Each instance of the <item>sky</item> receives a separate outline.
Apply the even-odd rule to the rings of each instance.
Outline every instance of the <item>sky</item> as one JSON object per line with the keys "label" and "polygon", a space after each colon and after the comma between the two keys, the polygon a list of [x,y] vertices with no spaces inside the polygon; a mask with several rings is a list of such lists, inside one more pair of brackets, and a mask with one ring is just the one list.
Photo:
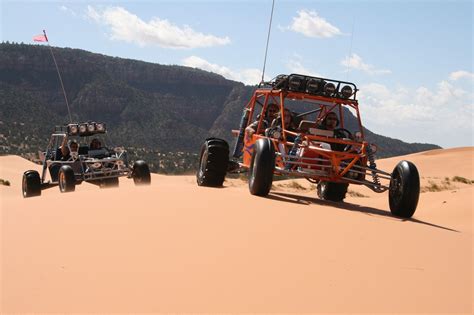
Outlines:
{"label": "sky", "polygon": [[[266,65],[265,78],[270,79],[279,74],[298,73],[354,82],[359,89],[358,96],[362,122],[369,129],[376,133],[410,142],[433,143],[445,147],[472,146],[474,136],[473,1],[431,1],[427,0],[371,1],[323,0],[319,1],[275,0],[275,4]],[[45,28],[52,46],[77,48],[101,54],[162,64],[182,65],[214,72],[249,85],[257,84],[261,79],[272,0],[239,1],[235,0],[180,1],[17,1],[1,0],[0,11],[1,20],[0,37],[2,41],[33,43],[32,37],[41,33]]]}

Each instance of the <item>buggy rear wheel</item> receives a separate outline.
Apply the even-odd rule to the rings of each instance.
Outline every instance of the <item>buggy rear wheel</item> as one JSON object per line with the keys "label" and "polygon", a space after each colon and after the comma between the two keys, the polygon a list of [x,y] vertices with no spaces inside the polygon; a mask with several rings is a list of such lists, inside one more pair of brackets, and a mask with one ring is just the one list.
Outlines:
{"label": "buggy rear wheel", "polygon": [[338,202],[342,202],[345,198],[349,184],[345,183],[338,183],[322,181],[317,184],[317,194],[320,199]]}
{"label": "buggy rear wheel", "polygon": [[229,161],[229,148],[228,143],[224,140],[216,138],[208,138],[201,146],[199,167],[196,176],[198,186],[218,187],[222,186],[227,172]]}
{"label": "buggy rear wheel", "polygon": [[[132,177],[134,181],[135,185],[149,185],[151,182],[151,177],[150,173],[149,168],[145,161],[141,160],[137,160],[133,165]],[[118,183],[118,179],[117,177],[117,181]]]}
{"label": "buggy rear wheel", "polygon": [[29,170],[29,171],[24,172],[22,180],[22,193],[24,198],[26,198],[36,196],[40,196],[41,194],[41,181],[40,176],[38,172],[33,170]]}
{"label": "buggy rear wheel", "polygon": [[396,216],[407,218],[412,217],[416,209],[418,202],[420,190],[420,182],[418,170],[414,164],[408,161],[402,161],[397,164],[392,173],[389,188],[389,202],[391,213]]}
{"label": "buggy rear wheel", "polygon": [[58,177],[59,184],[59,188],[61,193],[67,192],[71,192],[75,191],[75,187],[76,183],[74,172],[71,166],[67,165],[63,165],[59,170]]}
{"label": "buggy rear wheel", "polygon": [[250,170],[249,185],[249,190],[252,195],[267,196],[271,189],[275,164],[275,151],[271,140],[267,138],[262,138],[256,141],[252,157]]}

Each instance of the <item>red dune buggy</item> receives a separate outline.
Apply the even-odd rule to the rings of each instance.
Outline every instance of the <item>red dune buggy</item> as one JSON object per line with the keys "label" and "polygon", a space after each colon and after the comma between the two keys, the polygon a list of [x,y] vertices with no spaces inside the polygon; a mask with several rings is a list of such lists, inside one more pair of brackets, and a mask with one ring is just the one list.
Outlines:
{"label": "red dune buggy", "polygon": [[[364,185],[378,193],[389,190],[389,203],[392,215],[409,218],[414,214],[418,201],[420,189],[419,174],[414,164],[408,161],[400,161],[391,173],[377,169],[374,155],[377,147],[365,140],[356,96],[358,89],[353,83],[323,78],[292,74],[279,76],[257,88],[250,101],[244,108],[239,130],[233,131],[237,138],[231,160],[229,157],[229,147],[225,140],[214,138],[207,138],[201,149],[199,168],[197,172],[197,183],[201,186],[222,186],[226,173],[249,171],[249,189],[252,195],[265,196],[270,192],[274,175],[281,175],[289,177],[302,177],[317,185],[317,194],[321,199],[339,202],[345,198],[349,184]],[[275,107],[277,113],[271,113]]]}

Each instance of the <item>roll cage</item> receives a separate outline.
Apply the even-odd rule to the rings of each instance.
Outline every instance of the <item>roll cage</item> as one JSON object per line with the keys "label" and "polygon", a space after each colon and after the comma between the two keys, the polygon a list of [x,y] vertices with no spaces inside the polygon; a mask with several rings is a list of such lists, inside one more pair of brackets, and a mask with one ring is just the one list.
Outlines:
{"label": "roll cage", "polygon": [[[77,181],[90,181],[125,176],[130,176],[132,171],[128,164],[128,158],[126,152],[123,148],[119,148],[109,149],[105,146],[100,149],[95,150],[89,149],[89,144],[93,138],[99,138],[101,143],[105,143],[105,131],[95,132],[86,132],[82,133],[70,131],[71,124],[64,126],[56,126],[51,136],[45,152],[40,152],[40,156],[43,166],[41,176],[41,184],[45,186],[58,183],[57,173],[62,165],[68,165],[72,167]],[[60,147],[64,142],[71,153],[67,160],[62,160],[59,154]],[[71,149],[69,140],[74,140],[78,145],[78,150],[74,153]],[[50,181],[47,181],[47,176],[49,170]]]}
{"label": "roll cage", "polygon": [[[376,169],[374,158],[375,147],[369,144],[365,139],[358,104],[356,97],[357,87],[353,83],[292,74],[288,76],[278,76],[272,81],[257,88],[248,104],[245,106],[239,132],[234,133],[238,138],[233,155],[234,160],[242,160],[238,163],[242,169],[250,169],[252,158],[255,142],[261,138],[267,138],[272,141],[276,155],[275,167],[274,172],[278,175],[283,175],[304,177],[313,182],[324,181],[349,183],[365,185],[377,192],[388,190],[388,184],[381,184],[380,179],[390,180],[390,174]],[[337,114],[339,121],[338,129],[347,130],[347,120],[344,116],[351,110],[357,121],[357,130],[349,131],[346,137],[333,137],[326,130],[320,131],[319,126],[323,119],[330,111]],[[297,124],[287,125],[281,123],[279,133],[275,136],[268,133],[264,126],[264,122],[269,104],[276,104],[279,108],[279,118],[284,121],[288,111]],[[258,124],[255,133],[249,136],[244,129],[256,120]],[[301,112],[295,112],[291,105],[300,106]],[[318,82],[317,88],[309,88],[310,83]],[[329,84],[331,88],[328,92],[323,88]],[[366,175],[371,175],[371,180],[366,180]],[[312,119],[303,119],[312,115]],[[344,88],[346,93],[341,93]]]}

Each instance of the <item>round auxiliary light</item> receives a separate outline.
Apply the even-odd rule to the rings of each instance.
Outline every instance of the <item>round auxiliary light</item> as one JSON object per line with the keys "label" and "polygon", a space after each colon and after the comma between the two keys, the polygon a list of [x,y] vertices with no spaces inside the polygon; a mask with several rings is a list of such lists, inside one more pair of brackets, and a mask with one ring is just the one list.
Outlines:
{"label": "round auxiliary light", "polygon": [[105,127],[103,123],[96,123],[96,130],[100,132],[104,132],[105,131]]}
{"label": "round auxiliary light", "polygon": [[93,123],[87,125],[87,130],[90,132],[94,132],[95,128],[95,124]]}
{"label": "round auxiliary light", "polygon": [[79,131],[82,135],[82,133],[86,133],[87,131],[87,126],[86,124],[82,124],[80,125],[79,126]]}
{"label": "round auxiliary light", "polygon": [[289,89],[292,91],[299,91],[304,88],[303,85],[304,81],[304,77],[296,75],[291,75],[289,78]]}
{"label": "round auxiliary light", "polygon": [[306,87],[306,91],[307,93],[316,94],[319,90],[321,85],[321,81],[316,79],[309,79],[307,82]]}
{"label": "round auxiliary light", "polygon": [[347,85],[345,86],[341,89],[341,93],[343,97],[347,99],[348,98],[352,96],[353,92],[351,86]]}
{"label": "round auxiliary light", "polygon": [[325,94],[329,96],[333,95],[336,90],[336,88],[334,84],[332,83],[328,83],[324,86],[324,90]]}
{"label": "round auxiliary light", "polygon": [[69,125],[69,133],[72,135],[74,135],[78,133],[78,126],[74,124],[70,124],[72,125]]}

